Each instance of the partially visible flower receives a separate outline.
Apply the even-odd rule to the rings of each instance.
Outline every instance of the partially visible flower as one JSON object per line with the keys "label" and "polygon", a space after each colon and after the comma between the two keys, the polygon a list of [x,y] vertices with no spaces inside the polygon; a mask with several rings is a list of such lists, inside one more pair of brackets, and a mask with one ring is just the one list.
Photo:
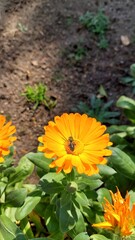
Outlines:
{"label": "partially visible flower", "polygon": [[75,166],[79,174],[83,173],[87,175],[91,175],[95,174],[99,172],[97,164],[106,164],[107,160],[104,156],[108,156],[112,154],[112,151],[105,148],[113,144],[109,140],[109,134],[104,134],[107,126],[103,125],[94,118],[89,117],[85,114],[81,115],[77,113],[74,114],[72,113],[69,114],[65,113],[60,116],[55,116],[54,122],[50,121],[47,126],[44,127],[45,131],[45,134],[37,139],[44,145],[38,147],[38,150],[44,152],[45,156],[49,158],[53,158],[54,160],[50,165],[51,168],[58,167],[57,172],[60,172],[62,170],[66,173],[70,173]]}
{"label": "partially visible flower", "polygon": [[16,130],[15,126],[11,126],[12,122],[10,122],[6,123],[6,118],[2,115],[0,115],[0,162],[1,164],[4,160],[4,156],[8,155],[10,151],[9,148],[9,147],[13,145],[13,141],[17,140],[16,139],[16,137],[11,135],[16,132]]}
{"label": "partially visible flower", "polygon": [[106,199],[105,198],[104,211],[104,216],[105,222],[103,222],[91,225],[94,227],[102,228],[111,230],[115,233],[121,235],[119,236],[125,237],[130,235],[133,233],[135,225],[135,205],[134,203],[131,209],[130,206],[130,195],[127,193],[124,199],[123,197],[122,197],[120,192],[117,187],[117,191],[118,192],[114,193],[111,191],[110,191],[112,198],[113,204],[112,204]]}

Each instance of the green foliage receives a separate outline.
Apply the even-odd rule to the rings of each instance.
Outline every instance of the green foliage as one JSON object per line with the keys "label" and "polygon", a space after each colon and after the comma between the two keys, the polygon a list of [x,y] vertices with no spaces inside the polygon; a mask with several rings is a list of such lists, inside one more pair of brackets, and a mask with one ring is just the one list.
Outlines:
{"label": "green foliage", "polygon": [[78,62],[82,61],[82,59],[86,56],[87,50],[85,46],[82,45],[84,44],[80,41],[72,47],[70,48],[72,49],[67,49],[64,51],[64,55],[66,56],[68,60],[70,60],[71,63],[74,64]]}
{"label": "green foliage", "polygon": [[31,85],[26,86],[26,87],[23,93],[22,92],[22,96],[25,96],[27,100],[28,101],[33,103],[34,105],[33,109],[34,108],[35,109],[41,104],[45,105],[49,110],[56,106],[56,100],[54,100],[47,96],[47,86],[41,83],[37,84],[33,85],[35,86],[29,86]]}
{"label": "green foliage", "polygon": [[112,111],[111,109],[113,102],[114,101],[110,101],[106,103],[105,102],[103,99],[99,98],[96,97],[96,95],[92,95],[89,105],[85,104],[84,102],[80,102],[77,107],[77,108],[74,109],[74,111],[79,111],[81,113],[85,113],[89,116],[91,117],[95,117],[95,118],[103,123],[115,124],[119,123],[118,115],[119,117],[120,113],[117,111]]}
{"label": "green foliage", "polygon": [[[112,198],[109,190],[116,192],[116,187],[118,187],[123,197],[129,191],[131,200],[130,203],[131,209],[135,201],[135,113],[135,101],[122,95],[117,102],[117,106],[123,109],[126,116],[131,122],[131,125],[112,125],[108,128],[113,144],[112,150],[112,154],[108,159],[108,165],[98,165],[99,173],[91,176],[80,174],[74,169],[68,175],[63,172],[57,173],[54,169],[50,169],[49,165],[52,159],[46,158],[43,153],[38,152],[34,153],[30,152],[21,158],[17,166],[13,166],[13,147],[10,153],[5,159],[5,162],[0,164],[0,239],[5,240],[11,239],[16,240],[35,240],[64,240],[68,239],[79,240],[115,240],[123,239],[116,233],[106,230],[91,227],[93,223],[103,222],[104,218],[103,205],[106,199],[112,204]],[[35,167],[39,180],[36,185],[27,183],[27,179],[32,173]],[[112,105],[104,103],[104,111]],[[134,233],[126,239],[134,239]],[[94,108],[97,99],[95,98],[92,103]],[[100,93],[106,94],[101,87]],[[102,107],[98,101],[98,106],[101,111]],[[102,115],[101,112],[97,114]]]}
{"label": "green foliage", "polygon": [[99,39],[99,41],[98,46],[102,49],[106,49],[108,46],[108,42],[106,38],[105,39],[105,34],[108,28],[109,24],[109,20],[107,16],[103,13],[104,12],[100,10],[96,13],[98,14],[95,14],[91,12],[87,12],[83,15],[80,17],[80,21],[82,25],[88,29],[88,31],[89,31],[97,35]]}
{"label": "green foliage", "polygon": [[6,217],[8,216],[2,215],[0,217],[0,239],[3,240],[9,240],[7,239],[14,240],[27,240],[27,239],[23,233],[16,225],[16,224],[11,221],[10,218]]}
{"label": "green foliage", "polygon": [[[38,239],[42,239],[65,240],[65,234],[70,239],[80,239],[80,237],[87,240],[89,237],[87,231],[90,225],[94,222],[98,215],[100,216],[102,211],[101,199],[103,194],[107,197],[108,193],[105,189],[103,192],[98,190],[96,194],[96,189],[103,185],[101,178],[108,175],[108,168],[109,170],[109,177],[116,173],[109,167],[105,169],[101,169],[101,176],[100,174],[89,176],[78,174],[75,169],[69,174],[65,174],[62,172],[58,174],[49,168],[50,159],[46,159],[42,153],[27,153],[20,161],[17,167],[12,169],[12,165],[7,161],[3,164],[0,165],[3,170],[1,174],[0,183],[1,201],[0,205],[1,209],[0,218],[0,223],[2,227],[2,239],[7,240],[13,236],[13,239],[19,240],[30,239],[34,239],[34,235]],[[40,170],[41,177],[37,186],[23,183],[25,180],[32,172],[35,163],[36,168]],[[4,239],[3,235],[7,236],[7,239]],[[84,219],[87,215],[87,221]],[[16,225],[16,221],[20,224]],[[7,174],[7,169],[8,171],[8,177]]]}
{"label": "green foliage", "polygon": [[124,113],[129,120],[133,123],[135,123],[135,100],[131,98],[125,96],[121,96],[118,100],[116,104],[118,108],[119,107],[122,108],[124,112]]}
{"label": "green foliage", "polygon": [[130,86],[132,86],[132,91],[134,95],[135,93],[135,63],[133,63],[132,65],[131,63],[129,74],[129,76],[121,78],[120,81],[121,82]]}
{"label": "green foliage", "polygon": [[90,13],[92,12],[87,12],[82,16],[80,18],[80,22],[90,31],[99,35],[104,35],[107,29],[108,29],[109,21],[107,16],[101,11],[101,10],[96,13],[98,14]]}
{"label": "green foliage", "polygon": [[19,22],[17,25],[17,28],[23,33],[27,32],[28,30],[28,28],[23,24]]}
{"label": "green foliage", "polygon": [[67,26],[71,26],[73,22],[73,18],[70,16],[66,18],[66,22]]}
{"label": "green foliage", "polygon": [[100,38],[99,41],[98,45],[100,49],[107,49],[109,45],[107,40],[104,36]]}

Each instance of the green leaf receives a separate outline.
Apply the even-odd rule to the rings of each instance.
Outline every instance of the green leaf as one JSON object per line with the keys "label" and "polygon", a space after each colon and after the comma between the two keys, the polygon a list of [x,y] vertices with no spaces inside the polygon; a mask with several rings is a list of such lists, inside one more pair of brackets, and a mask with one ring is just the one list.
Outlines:
{"label": "green leaf", "polygon": [[[89,186],[89,190],[93,190],[101,186],[103,183],[101,180],[97,179],[96,180],[96,175],[94,180],[94,175],[93,177],[89,176],[91,177],[84,175],[80,177],[76,180],[77,185],[78,184],[80,189],[83,189],[87,186]],[[99,177],[101,176],[99,175],[98,175]]]}
{"label": "green leaf", "polygon": [[57,232],[51,234],[47,239],[48,240],[64,240],[65,238],[65,236],[63,235],[66,235],[57,230]]}
{"label": "green leaf", "polygon": [[76,192],[76,198],[75,196],[76,201],[80,204],[78,205],[85,206],[89,206],[89,201],[85,194],[86,193],[80,192]]}
{"label": "green leaf", "polygon": [[0,197],[1,197],[5,190],[7,185],[7,183],[1,181],[0,184]]}
{"label": "green leaf", "polygon": [[104,236],[100,234],[94,234],[90,236],[90,240],[109,240],[111,239],[107,238]]}
{"label": "green leaf", "polygon": [[[33,232],[31,228],[31,225],[29,221],[28,217],[26,217],[21,220],[19,226],[20,224],[20,227],[25,235],[28,237],[26,238],[33,238],[34,236]],[[31,219],[32,224],[34,222],[32,220],[34,219]],[[40,230],[36,228],[36,231]]]}
{"label": "green leaf", "polygon": [[46,222],[46,226],[49,232],[52,233],[57,232],[58,228],[59,230],[59,225],[58,221],[56,217],[56,214],[54,210],[54,206],[52,205],[48,205],[45,209],[44,213],[44,217]]}
{"label": "green leaf", "polygon": [[107,97],[107,93],[105,89],[102,84],[101,84],[99,88],[99,94],[103,97]]}
{"label": "green leaf", "polygon": [[135,100],[134,100],[131,98],[125,96],[121,96],[116,103],[116,106],[119,107],[123,108],[124,109],[128,109],[134,112],[135,112]]}
{"label": "green leaf", "polygon": [[129,191],[130,198],[130,202],[131,206],[135,203],[135,189]]}
{"label": "green leaf", "polygon": [[63,191],[64,190],[64,186],[60,183],[59,183],[54,180],[53,182],[49,182],[45,179],[44,179],[41,181],[40,182],[41,187],[45,193],[50,194],[59,193]]}
{"label": "green leaf", "polygon": [[15,172],[15,167],[13,166],[9,167],[7,167],[3,172],[5,177],[6,176],[8,177]]}
{"label": "green leaf", "polygon": [[76,223],[74,228],[68,232],[68,234],[72,239],[78,235],[78,234],[86,231],[86,225],[82,214],[79,210],[78,218],[79,217],[78,221]]}
{"label": "green leaf", "polygon": [[3,240],[26,240],[25,236],[24,235],[21,231],[9,218],[4,215],[1,215],[0,218],[0,239]]}
{"label": "green leaf", "polygon": [[120,82],[127,84],[132,83],[134,81],[135,81],[135,79],[132,78],[134,77],[125,77],[121,78]]}
{"label": "green leaf", "polygon": [[135,234],[132,234],[129,238],[128,236],[128,240],[135,240]]}
{"label": "green leaf", "polygon": [[63,193],[60,199],[59,206],[57,204],[57,212],[59,216],[59,219],[60,231],[64,233],[65,232],[67,232],[73,228],[78,220],[78,210],[73,202],[72,197],[72,195],[68,193],[64,192],[66,193]]}
{"label": "green leaf", "polygon": [[131,182],[131,180],[124,176],[122,173],[118,172],[117,173],[109,177],[105,182],[105,187],[108,189],[113,191],[114,192],[118,191],[116,190],[116,186],[120,189],[122,193],[126,193],[128,188],[130,188]]}
{"label": "green leaf", "polygon": [[87,207],[83,206],[82,208],[82,212],[83,214],[86,218],[89,223],[93,223],[95,220],[95,211],[92,211],[94,210],[89,207]]}
{"label": "green leaf", "polygon": [[87,233],[88,232],[81,232],[83,233],[79,233],[73,240],[89,240],[90,239]]}
{"label": "green leaf", "polygon": [[135,81],[135,63],[133,63],[132,65],[131,63],[130,70],[130,74],[134,79]]}
{"label": "green leaf", "polygon": [[135,112],[131,110],[125,109],[124,108],[124,113],[127,117],[132,123],[135,123]]}
{"label": "green leaf", "polygon": [[46,172],[49,172],[49,164],[51,163],[51,159],[46,158],[43,153],[37,152],[39,153],[33,153],[31,152],[26,155],[29,160],[37,166],[42,169]]}
{"label": "green leaf", "polygon": [[8,206],[15,207],[20,207],[23,203],[26,197],[27,193],[26,189],[24,188],[19,188],[21,189],[17,189],[10,192],[6,195],[6,204],[8,204]]}
{"label": "green leaf", "polygon": [[43,177],[41,178],[40,183],[40,184],[42,188],[45,193],[50,194],[58,193],[62,191],[63,191],[64,187],[60,181],[64,178],[64,175],[62,173],[56,174],[58,173],[49,173],[47,174]]}
{"label": "green leaf", "polygon": [[103,211],[103,208],[102,203],[95,201],[93,201],[92,204],[92,209],[95,209],[93,210],[100,213],[100,216]]}
{"label": "green leaf", "polygon": [[113,153],[112,156],[110,156],[109,160],[115,169],[128,178],[131,179],[135,180],[135,164],[129,156],[124,152],[118,148],[112,148]]}
{"label": "green leaf", "polygon": [[108,127],[107,131],[109,134],[118,133],[120,132],[121,133],[125,132],[125,134],[128,127],[130,126],[126,125],[123,125],[119,126],[115,125],[111,125],[113,126]]}
{"label": "green leaf", "polygon": [[3,206],[5,207],[4,212],[5,215],[13,221],[11,222],[16,222],[16,220],[15,216],[17,208],[13,207],[7,207]]}
{"label": "green leaf", "polygon": [[55,180],[57,182],[59,182],[65,177],[63,173],[62,172],[58,173],[54,172],[51,172],[47,173],[43,178],[42,176],[41,180],[45,180],[44,179],[48,181],[49,182],[53,182]]}
{"label": "green leaf", "polygon": [[16,218],[17,220],[21,220],[29,214],[35,207],[39,202],[41,198],[41,192],[37,190],[34,191],[27,196],[27,198],[26,198],[23,206],[17,209],[16,214]]}
{"label": "green leaf", "polygon": [[109,190],[105,188],[101,188],[97,190],[98,197],[97,198],[99,202],[103,204],[105,201],[105,197],[110,203],[112,200]]}
{"label": "green leaf", "polygon": [[[55,240],[52,238],[47,238],[49,237],[45,238],[47,237],[43,238],[42,237],[40,238],[32,238],[28,240]],[[56,240],[57,240],[57,239],[56,238]]]}
{"label": "green leaf", "polygon": [[116,171],[112,168],[106,165],[98,165],[100,175],[105,176],[110,176],[116,173]]}
{"label": "green leaf", "polygon": [[16,168],[16,172],[10,175],[9,180],[10,184],[9,182],[9,186],[26,179],[27,177],[31,175],[34,169],[34,165],[31,161],[30,162],[26,156],[23,156],[20,160],[18,166]]}

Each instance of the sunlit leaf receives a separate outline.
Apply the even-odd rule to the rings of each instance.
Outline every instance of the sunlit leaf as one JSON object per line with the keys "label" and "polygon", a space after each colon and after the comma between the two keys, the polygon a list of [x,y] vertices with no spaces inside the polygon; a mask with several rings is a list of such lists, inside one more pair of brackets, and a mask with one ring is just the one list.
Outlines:
{"label": "sunlit leaf", "polygon": [[0,239],[3,240],[26,240],[25,236],[24,235],[18,227],[7,217],[3,215],[1,215],[0,218]]}
{"label": "sunlit leaf", "polygon": [[116,173],[116,171],[112,168],[106,165],[98,165],[99,171],[99,173],[103,176],[110,176]]}
{"label": "sunlit leaf", "polygon": [[23,219],[25,217],[30,213],[31,213],[31,212],[39,202],[41,198],[41,192],[37,190],[38,191],[35,191],[29,194],[25,200],[25,201],[22,207],[18,208],[16,212],[16,219],[19,220]]}
{"label": "sunlit leaf", "polygon": [[26,189],[24,188],[20,188],[15,190],[14,190],[10,192],[6,195],[6,204],[9,206],[16,207],[20,207],[23,203],[26,197],[27,193]]}
{"label": "sunlit leaf", "polygon": [[89,240],[90,239],[87,233],[88,232],[81,232],[83,233],[79,233],[73,240]]}
{"label": "sunlit leaf", "polygon": [[101,188],[97,190],[98,198],[97,198],[100,203],[104,203],[105,199],[109,200],[110,203],[112,199],[111,200],[111,196],[109,190],[105,188]]}
{"label": "sunlit leaf", "polygon": [[91,236],[89,239],[92,240],[109,240],[111,239],[107,238],[104,236],[100,234],[94,234],[92,235]]}
{"label": "sunlit leaf", "polygon": [[73,202],[72,198],[72,194],[67,193],[63,193],[60,199],[59,206],[57,206],[57,212],[59,216],[59,223],[61,232],[67,232],[73,228],[78,220],[78,210]]}
{"label": "sunlit leaf", "polygon": [[48,172],[50,168],[49,169],[49,165],[51,161],[51,160],[45,157],[44,154],[39,152],[37,153],[29,152],[31,153],[29,153],[26,155],[29,160],[37,166],[42,169],[46,172]]}
{"label": "sunlit leaf", "polygon": [[128,178],[131,179],[135,180],[135,164],[129,156],[124,152],[118,148],[112,148],[113,153],[112,156],[110,156],[109,160],[115,169]]}

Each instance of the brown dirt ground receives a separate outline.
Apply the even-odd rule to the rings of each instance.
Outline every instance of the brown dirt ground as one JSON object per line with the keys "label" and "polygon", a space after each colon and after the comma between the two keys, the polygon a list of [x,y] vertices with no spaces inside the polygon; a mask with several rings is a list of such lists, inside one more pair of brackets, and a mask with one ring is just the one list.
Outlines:
{"label": "brown dirt ground", "polygon": [[[17,129],[16,156],[17,159],[29,151],[36,151],[38,143],[37,139],[43,132],[43,126],[56,115],[66,112],[72,112],[73,107],[77,105],[79,101],[83,101],[87,102],[93,93],[97,94],[100,85],[103,85],[108,95],[108,100],[114,99],[115,101],[122,95],[132,96],[131,89],[119,83],[119,79],[128,73],[130,65],[135,62],[134,56],[135,48],[135,44],[132,40],[135,36],[135,6],[134,1],[130,0],[104,0],[102,1],[80,0],[2,0],[0,2],[0,114],[4,114],[7,118],[12,120]],[[80,25],[79,17],[87,11],[96,12],[100,7],[104,10],[110,21],[109,29],[106,35],[109,42],[109,46],[106,50],[102,50],[97,46],[97,42],[93,35]],[[33,85],[40,82],[45,83],[48,87],[48,95],[57,98],[57,106],[49,112],[44,106],[39,106],[35,112],[32,108],[21,95],[27,85]],[[81,40],[87,52],[85,57],[79,62],[75,62],[67,58],[68,53],[73,52],[77,43]],[[122,34],[128,36],[130,43],[128,46],[122,45],[121,38]]]}

